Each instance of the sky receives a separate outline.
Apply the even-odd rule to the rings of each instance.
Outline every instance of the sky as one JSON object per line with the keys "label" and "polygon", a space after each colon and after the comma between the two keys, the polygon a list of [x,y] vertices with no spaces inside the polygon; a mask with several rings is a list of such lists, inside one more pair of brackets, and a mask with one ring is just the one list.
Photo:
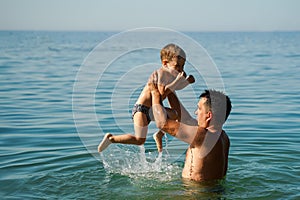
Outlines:
{"label": "sky", "polygon": [[300,31],[300,0],[183,0],[179,1],[175,0],[0,0],[0,30],[57,30],[61,31],[65,30],[70,31],[122,31],[135,28],[150,27],[160,27],[182,31]]}

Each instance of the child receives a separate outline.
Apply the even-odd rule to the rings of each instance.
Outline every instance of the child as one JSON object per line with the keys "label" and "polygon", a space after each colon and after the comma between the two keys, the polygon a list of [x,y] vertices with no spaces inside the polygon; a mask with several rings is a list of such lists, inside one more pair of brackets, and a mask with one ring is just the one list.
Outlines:
{"label": "child", "polygon": [[[176,90],[182,89],[191,83],[195,82],[194,77],[190,75],[187,78],[183,69],[185,62],[186,55],[184,51],[178,46],[174,44],[168,44],[161,50],[160,55],[162,63],[162,67],[154,72],[150,77],[156,77],[155,83],[157,82],[159,92],[161,95],[163,100],[170,95]],[[137,145],[141,145],[145,143],[146,138],[148,129],[148,125],[151,120],[150,113],[151,115],[150,109],[152,102],[151,92],[148,87],[148,85],[146,85],[140,95],[132,110],[132,116],[134,124],[135,135],[129,134],[118,135],[114,135],[107,133],[98,147],[98,152],[101,152],[105,149],[112,143],[133,144]],[[174,120],[178,118],[177,112],[173,109],[166,109],[167,117]],[[162,150],[162,145],[161,136],[158,140],[154,137],[158,147],[158,151],[161,152]],[[156,134],[163,134],[160,130]]]}

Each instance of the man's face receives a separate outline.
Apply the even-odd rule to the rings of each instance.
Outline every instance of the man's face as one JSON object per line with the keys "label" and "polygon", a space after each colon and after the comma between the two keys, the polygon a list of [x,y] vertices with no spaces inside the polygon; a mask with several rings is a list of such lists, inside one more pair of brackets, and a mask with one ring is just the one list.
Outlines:
{"label": "man's face", "polygon": [[209,126],[209,122],[206,120],[209,118],[209,114],[210,110],[209,109],[205,104],[205,103],[207,100],[207,98],[203,97],[201,97],[197,105],[197,109],[196,109],[195,113],[197,116],[198,125],[201,127],[206,128]]}

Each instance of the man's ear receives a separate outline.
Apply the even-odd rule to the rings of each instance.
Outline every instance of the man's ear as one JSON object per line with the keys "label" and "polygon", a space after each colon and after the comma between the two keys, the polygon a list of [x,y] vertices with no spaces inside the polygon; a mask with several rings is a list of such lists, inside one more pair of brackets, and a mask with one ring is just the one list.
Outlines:
{"label": "man's ear", "polygon": [[208,122],[212,120],[213,114],[211,111],[208,111],[206,115],[207,115],[207,117],[206,121]]}

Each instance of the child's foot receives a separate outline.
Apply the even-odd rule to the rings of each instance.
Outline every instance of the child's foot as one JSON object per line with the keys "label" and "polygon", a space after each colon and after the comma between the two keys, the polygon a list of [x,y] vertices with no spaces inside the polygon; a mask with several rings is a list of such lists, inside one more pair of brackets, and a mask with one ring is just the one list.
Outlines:
{"label": "child's foot", "polygon": [[161,131],[159,131],[153,134],[154,141],[155,140],[158,151],[158,152],[162,152],[163,150],[162,142],[162,138],[164,135],[165,134]]}
{"label": "child's foot", "polygon": [[102,152],[104,150],[112,143],[109,139],[110,136],[111,138],[112,134],[108,133],[104,136],[104,137],[100,144],[98,146],[98,152]]}

